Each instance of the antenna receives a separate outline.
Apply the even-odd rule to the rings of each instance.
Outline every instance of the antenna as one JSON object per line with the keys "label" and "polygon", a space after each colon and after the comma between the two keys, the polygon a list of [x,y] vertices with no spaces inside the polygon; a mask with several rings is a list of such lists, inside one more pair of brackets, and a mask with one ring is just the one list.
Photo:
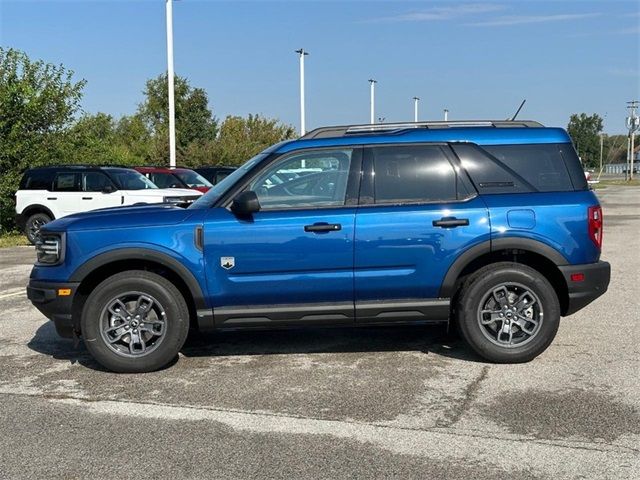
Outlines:
{"label": "antenna", "polygon": [[524,99],[515,113],[511,119],[507,119],[507,120],[514,121],[519,113],[523,107],[526,101],[526,99]]}

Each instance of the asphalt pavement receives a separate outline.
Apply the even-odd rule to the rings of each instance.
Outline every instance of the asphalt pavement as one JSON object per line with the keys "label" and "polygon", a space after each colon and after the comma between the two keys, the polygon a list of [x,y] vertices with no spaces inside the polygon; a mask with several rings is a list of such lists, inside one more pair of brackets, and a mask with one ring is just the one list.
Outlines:
{"label": "asphalt pavement", "polygon": [[612,282],[606,295],[580,312],[562,320],[558,336],[546,352],[526,365],[496,365],[485,363],[441,327],[407,327],[323,329],[200,335],[189,340],[176,363],[161,371],[142,375],[119,375],[103,371],[82,346],[58,337],[53,326],[29,303],[24,292],[34,255],[32,247],[0,249],[0,478],[284,478],[557,479],[640,479],[640,188],[610,187],[597,192],[603,203],[605,219],[603,258],[612,263]]}

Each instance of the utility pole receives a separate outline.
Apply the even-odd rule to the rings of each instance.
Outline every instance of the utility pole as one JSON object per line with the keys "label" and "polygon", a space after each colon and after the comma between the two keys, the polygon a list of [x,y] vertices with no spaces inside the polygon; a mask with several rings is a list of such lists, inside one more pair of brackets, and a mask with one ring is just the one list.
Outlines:
{"label": "utility pole", "polygon": [[414,122],[418,122],[418,105],[420,98],[415,96],[413,97],[414,103]]}
{"label": "utility pole", "polygon": [[301,49],[294,51],[299,54],[300,78],[300,134],[301,136],[305,135],[306,131],[305,104],[305,80],[304,57],[310,54],[302,48]]}
{"label": "utility pole", "polygon": [[639,102],[635,100],[633,101],[627,102],[627,107],[630,111],[630,115],[626,119],[626,125],[629,130],[629,140],[628,165],[629,173],[628,180],[633,180],[633,175],[635,139],[635,133],[640,127],[640,118],[636,115],[636,110],[639,106]]}
{"label": "utility pole", "polygon": [[375,84],[378,82],[374,79],[369,79],[368,81],[370,84],[370,123],[373,124],[375,123]]}
{"label": "utility pole", "polygon": [[176,168],[176,148],[175,125],[175,104],[174,81],[173,34],[173,15],[172,8],[173,0],[166,0],[166,25],[167,39],[168,87],[169,121],[169,136],[170,158],[170,168]]}
{"label": "utility pole", "polygon": [[444,109],[444,121],[448,121],[448,115],[449,111],[448,109]]}
{"label": "utility pole", "polygon": [[603,167],[603,153],[604,133],[600,133],[600,164],[599,175],[603,174],[602,173]]}

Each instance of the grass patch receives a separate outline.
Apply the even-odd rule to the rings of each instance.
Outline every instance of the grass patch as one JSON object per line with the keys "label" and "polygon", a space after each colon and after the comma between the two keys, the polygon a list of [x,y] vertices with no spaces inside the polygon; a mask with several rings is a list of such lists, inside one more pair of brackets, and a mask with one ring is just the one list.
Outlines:
{"label": "grass patch", "polygon": [[23,234],[15,233],[0,234],[0,248],[12,247],[17,246],[29,245],[27,238]]}
{"label": "grass patch", "polygon": [[633,180],[628,181],[623,179],[611,180],[601,180],[599,183],[590,185],[594,189],[600,189],[605,188],[609,186],[632,186],[636,187],[640,186],[640,180],[634,178]]}

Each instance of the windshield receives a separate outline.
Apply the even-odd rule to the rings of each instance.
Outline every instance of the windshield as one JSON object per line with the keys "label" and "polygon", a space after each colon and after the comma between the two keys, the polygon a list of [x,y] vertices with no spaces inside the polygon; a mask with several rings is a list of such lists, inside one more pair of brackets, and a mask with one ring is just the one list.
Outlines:
{"label": "windshield", "polygon": [[109,169],[109,174],[120,190],[134,190],[153,189],[157,189],[158,187],[143,175],[134,170],[129,170],[123,169],[119,170]]}
{"label": "windshield", "polygon": [[194,171],[188,170],[183,171],[177,171],[172,173],[176,176],[191,188],[200,187],[212,187],[213,185],[205,178]]}
{"label": "windshield", "polygon": [[249,172],[252,168],[255,165],[267,156],[269,154],[264,152],[256,155],[211,188],[208,192],[195,201],[189,208],[208,208],[212,206],[221,195]]}

